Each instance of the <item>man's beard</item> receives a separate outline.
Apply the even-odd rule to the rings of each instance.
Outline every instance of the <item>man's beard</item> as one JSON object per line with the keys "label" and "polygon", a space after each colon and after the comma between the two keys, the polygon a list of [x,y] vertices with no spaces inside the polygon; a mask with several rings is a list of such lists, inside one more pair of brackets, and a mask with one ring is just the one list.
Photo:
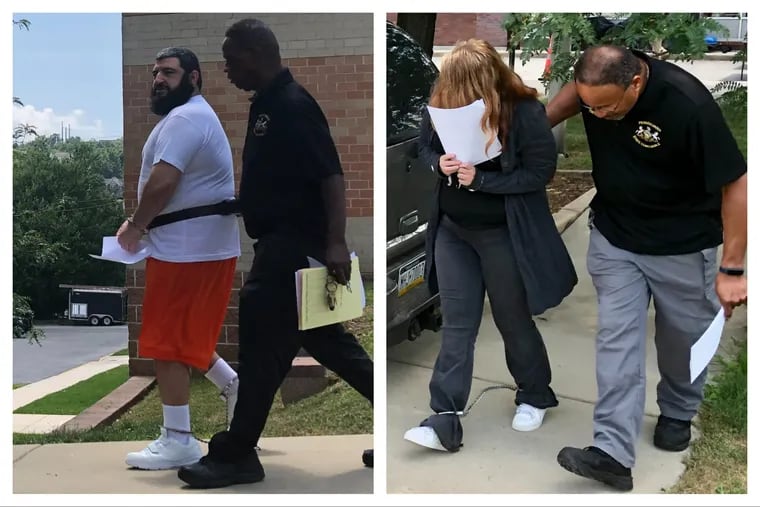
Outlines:
{"label": "man's beard", "polygon": [[[150,99],[151,105],[150,107],[152,112],[160,116],[166,116],[170,111],[176,107],[184,104],[190,99],[194,92],[194,88],[187,74],[181,78],[180,84],[173,90],[166,85],[160,85],[152,89]],[[167,93],[161,97],[155,93],[159,89],[166,89]]]}

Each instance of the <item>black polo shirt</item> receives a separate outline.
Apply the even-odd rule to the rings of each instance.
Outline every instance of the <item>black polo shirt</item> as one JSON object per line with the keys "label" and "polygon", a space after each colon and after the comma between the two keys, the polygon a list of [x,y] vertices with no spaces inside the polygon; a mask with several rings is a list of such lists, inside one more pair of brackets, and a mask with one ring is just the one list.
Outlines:
{"label": "black polo shirt", "polygon": [[256,93],[252,99],[243,154],[243,164],[240,185],[240,200],[246,231],[250,237],[260,239],[272,234],[293,235],[304,241],[321,247],[325,246],[327,230],[327,217],[321,184],[326,177],[342,173],[339,157],[324,114],[315,99],[296,81],[287,68],[281,71],[268,87]]}
{"label": "black polo shirt", "polygon": [[690,253],[722,244],[721,188],[746,173],[746,162],[723,117],[721,110],[705,86],[695,77],[674,64],[649,58],[637,52],[649,65],[649,80],[633,109],[620,121],[598,119],[583,107],[583,117],[592,158],[593,176],[597,192],[591,204],[595,226],[615,246],[635,253],[661,255]]}

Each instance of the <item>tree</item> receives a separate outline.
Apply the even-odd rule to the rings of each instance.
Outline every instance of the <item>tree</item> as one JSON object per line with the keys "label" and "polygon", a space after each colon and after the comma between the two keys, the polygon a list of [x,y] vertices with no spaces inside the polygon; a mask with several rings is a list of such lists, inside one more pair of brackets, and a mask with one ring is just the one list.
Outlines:
{"label": "tree", "polygon": [[[22,144],[27,135],[32,135],[37,136],[36,127],[26,124],[14,128],[13,137],[14,147],[16,146],[19,139],[21,139]],[[24,29],[28,31],[31,24],[30,20],[24,19],[13,20],[13,24],[17,26],[20,30]],[[23,107],[23,104],[19,97],[13,96],[13,106],[17,105]]]}
{"label": "tree", "polygon": [[100,252],[102,237],[113,234],[124,219],[122,203],[107,190],[100,173],[98,158],[93,143],[85,142],[67,159],[60,160],[52,156],[51,149],[43,145],[28,145],[14,151],[13,186],[13,292],[30,298],[32,307],[38,316],[49,317],[65,308],[66,302],[65,295],[58,287],[60,283],[103,285],[123,285],[125,272],[122,265],[93,259],[87,254]]}
{"label": "tree", "polygon": [[19,30],[26,30],[28,31],[31,24],[30,20],[25,19],[22,19],[18,20],[13,20],[13,24],[19,28]]}
{"label": "tree", "polygon": [[[591,45],[601,43],[617,44],[647,51],[657,58],[692,61],[703,56],[707,49],[705,37],[708,33],[726,33],[726,29],[714,20],[690,13],[621,13],[612,18],[603,17],[601,13],[538,13],[523,15],[508,14],[503,24],[505,30],[512,31],[511,47],[522,47],[521,60],[526,63],[530,58],[548,50],[550,41],[552,42],[552,63],[550,72],[543,79],[546,87],[552,79],[567,82],[572,78],[572,65],[582,50]],[[570,51],[562,51],[563,40],[569,42]]]}
{"label": "tree", "polygon": [[28,124],[20,124],[14,127],[13,135],[14,147],[20,144],[24,144],[26,137],[30,135],[36,137],[38,136],[35,126]]}
{"label": "tree", "polygon": [[[602,43],[616,44],[650,52],[655,58],[691,61],[704,55],[707,49],[705,37],[708,33],[726,33],[726,29],[714,20],[691,13],[621,13],[609,18],[599,13],[536,13],[532,14],[506,14],[502,27],[511,34],[509,42],[511,49],[522,48],[521,59],[523,63],[548,50],[551,43],[551,66],[541,78],[550,99],[566,83],[572,79],[572,67],[583,49],[591,45]],[[559,153],[564,153],[564,124],[553,128]]]}
{"label": "tree", "polygon": [[428,56],[432,58],[434,44],[436,17],[436,13],[397,13],[397,25],[405,31],[420,44],[422,48]]}

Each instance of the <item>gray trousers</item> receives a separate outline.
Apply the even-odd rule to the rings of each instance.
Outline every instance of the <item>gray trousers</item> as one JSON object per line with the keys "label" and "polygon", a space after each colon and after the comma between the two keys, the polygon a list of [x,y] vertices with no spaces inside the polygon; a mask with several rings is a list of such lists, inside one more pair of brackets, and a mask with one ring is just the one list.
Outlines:
{"label": "gray trousers", "polygon": [[517,385],[516,403],[527,403],[539,408],[554,407],[559,403],[549,385],[551,381],[551,370],[543,339],[533,320],[528,307],[525,289],[516,261],[507,226],[483,230],[472,230],[459,227],[444,215],[436,235],[435,254],[443,321],[441,346],[430,383],[431,407],[434,412],[463,411],[471,390],[474,359],[474,348],[483,313],[485,290],[488,294],[495,323],[503,339],[507,366]]}
{"label": "gray trousers", "polygon": [[662,415],[687,421],[694,417],[702,400],[706,370],[691,384],[689,370],[690,348],[712,322],[720,306],[714,287],[717,264],[717,247],[689,254],[656,256],[636,254],[615,247],[592,225],[587,261],[587,266],[598,295],[598,330],[596,344],[596,369],[598,397],[594,412],[594,445],[608,453],[627,468],[635,465],[635,444],[639,436],[644,413],[645,391],[647,317],[650,298],[655,302],[655,340],[660,378],[657,388],[657,402]]}

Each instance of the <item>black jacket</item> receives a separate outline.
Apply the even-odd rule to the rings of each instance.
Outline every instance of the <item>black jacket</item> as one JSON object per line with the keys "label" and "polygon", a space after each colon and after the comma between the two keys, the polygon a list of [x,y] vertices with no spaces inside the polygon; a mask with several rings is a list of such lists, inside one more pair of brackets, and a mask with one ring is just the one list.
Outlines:
{"label": "black jacket", "polygon": [[[507,223],[520,272],[526,289],[529,307],[532,314],[537,315],[557,305],[570,293],[577,282],[577,277],[572,261],[554,222],[549,206],[545,188],[555,173],[557,159],[556,146],[542,103],[536,100],[525,100],[515,104],[507,144],[500,157],[502,172],[478,172],[471,188],[476,190],[504,195]],[[439,178],[434,194],[433,206],[427,229],[426,258],[426,279],[432,291],[437,292],[437,277],[434,262],[434,248],[436,235],[440,220],[439,193],[443,178]],[[429,116],[425,110],[419,140],[419,152],[424,161],[440,176],[438,161],[444,151],[439,139],[431,127]]]}

